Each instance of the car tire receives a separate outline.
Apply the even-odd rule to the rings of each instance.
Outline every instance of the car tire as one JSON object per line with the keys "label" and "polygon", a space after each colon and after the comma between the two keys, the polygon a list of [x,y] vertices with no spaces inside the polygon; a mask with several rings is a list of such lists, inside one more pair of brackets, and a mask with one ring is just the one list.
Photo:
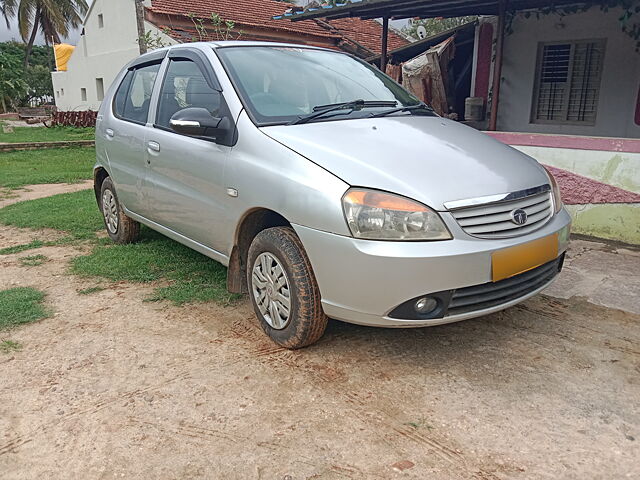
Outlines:
{"label": "car tire", "polygon": [[291,227],[273,227],[261,231],[253,240],[248,251],[247,264],[247,282],[252,303],[263,330],[276,344],[289,349],[297,349],[313,344],[323,336],[328,320],[322,309],[319,289],[309,260],[301,242]]}
{"label": "car tire", "polygon": [[127,244],[135,242],[138,239],[140,230],[140,224],[129,217],[124,213],[121,205],[118,200],[117,193],[111,180],[108,176],[102,183],[99,204],[100,208],[108,235],[115,243],[122,244]]}

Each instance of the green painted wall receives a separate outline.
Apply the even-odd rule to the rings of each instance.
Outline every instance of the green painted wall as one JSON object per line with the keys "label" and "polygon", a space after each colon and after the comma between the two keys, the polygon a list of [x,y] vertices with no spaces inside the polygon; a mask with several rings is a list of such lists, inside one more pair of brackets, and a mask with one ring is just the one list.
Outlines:
{"label": "green painted wall", "polygon": [[[640,194],[640,154],[615,152],[527,146],[513,146],[517,149],[533,157],[541,163],[559,168],[620,188]],[[573,219],[572,232],[600,238],[614,240],[636,245],[640,245],[640,204],[598,204],[594,205],[570,205],[566,206]]]}
{"label": "green painted wall", "polygon": [[513,146],[517,149],[533,157],[541,163],[567,170],[574,173],[636,193],[640,193],[640,154],[615,152],[527,146]]}
{"label": "green painted wall", "polygon": [[596,205],[571,205],[565,206],[573,218],[572,232],[601,238],[614,240],[636,245],[640,245],[640,204],[600,204]]}

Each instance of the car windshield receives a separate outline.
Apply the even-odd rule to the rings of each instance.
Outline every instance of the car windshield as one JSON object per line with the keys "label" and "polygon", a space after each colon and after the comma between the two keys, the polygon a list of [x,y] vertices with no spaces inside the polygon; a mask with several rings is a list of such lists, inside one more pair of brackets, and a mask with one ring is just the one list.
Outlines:
{"label": "car windshield", "polygon": [[307,48],[259,46],[217,48],[217,51],[246,107],[259,126],[294,122],[300,118],[332,105],[359,100],[364,100],[366,106],[360,108],[338,109],[314,119],[314,121],[325,121],[349,118],[358,118],[393,108],[419,104],[419,100],[377,69],[346,54]]}

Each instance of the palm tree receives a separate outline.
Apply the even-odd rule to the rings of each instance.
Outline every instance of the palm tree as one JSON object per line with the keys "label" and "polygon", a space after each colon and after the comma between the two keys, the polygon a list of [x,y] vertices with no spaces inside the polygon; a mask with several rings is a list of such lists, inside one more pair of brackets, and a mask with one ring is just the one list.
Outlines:
{"label": "palm tree", "polygon": [[4,18],[8,29],[10,26],[10,19],[15,16],[17,3],[16,0],[0,0],[0,13]]}
{"label": "palm tree", "polygon": [[82,16],[87,12],[88,8],[86,0],[0,0],[0,10],[8,24],[10,18],[17,17],[19,31],[23,40],[26,44],[24,64],[27,66],[32,49],[37,33],[40,32],[44,35],[47,45],[51,39],[54,43],[60,43],[62,37],[66,37],[72,29],[77,28],[82,22]]}

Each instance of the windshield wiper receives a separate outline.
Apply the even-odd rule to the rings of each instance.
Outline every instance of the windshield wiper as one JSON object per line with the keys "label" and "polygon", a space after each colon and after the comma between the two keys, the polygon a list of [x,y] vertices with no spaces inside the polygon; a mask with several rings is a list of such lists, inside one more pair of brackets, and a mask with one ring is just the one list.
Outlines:
{"label": "windshield wiper", "polygon": [[304,124],[327,113],[340,110],[350,110],[348,113],[367,107],[393,107],[397,105],[397,101],[366,101],[362,99],[359,99],[342,103],[315,106],[313,109],[313,113],[298,117],[298,119],[291,121],[288,125]]}
{"label": "windshield wiper", "polygon": [[425,103],[418,103],[420,104],[411,105],[395,108],[381,112],[370,115],[370,118],[383,117],[394,113],[405,112],[409,112],[419,110],[424,110],[429,112],[435,115],[435,111]]}

